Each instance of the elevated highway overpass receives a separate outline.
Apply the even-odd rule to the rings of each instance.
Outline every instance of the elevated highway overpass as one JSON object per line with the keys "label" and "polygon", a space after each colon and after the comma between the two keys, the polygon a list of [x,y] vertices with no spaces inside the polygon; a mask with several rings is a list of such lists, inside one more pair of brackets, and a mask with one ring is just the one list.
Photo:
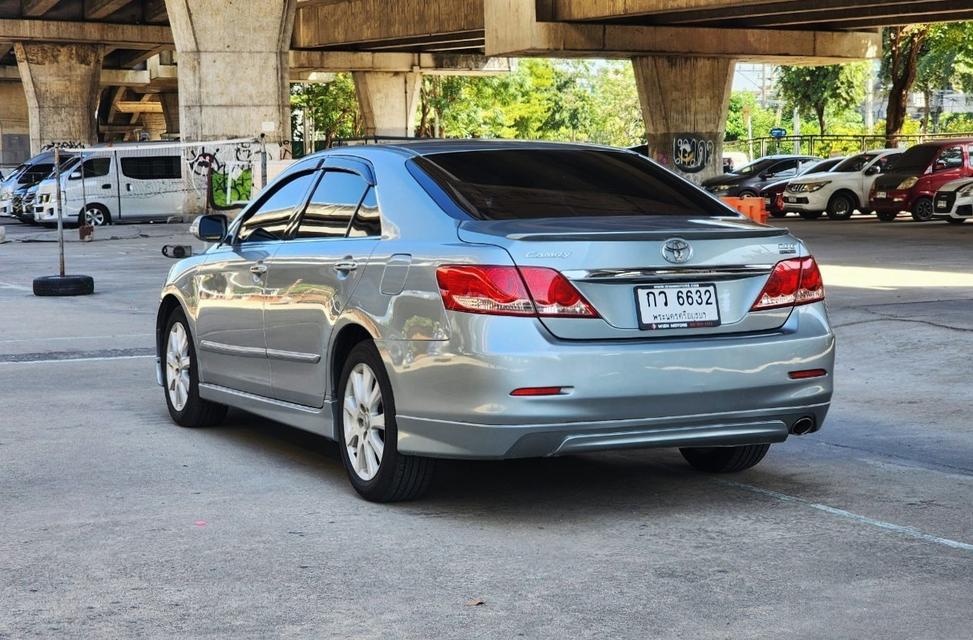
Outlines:
{"label": "elevated highway overpass", "polygon": [[520,56],[619,58],[632,59],[652,154],[695,179],[718,171],[732,68],[737,60],[797,64],[828,64],[880,56],[880,28],[887,25],[973,19],[973,5],[967,0],[425,0],[11,0],[0,0],[0,136],[14,135],[18,128],[29,130],[31,149],[62,140],[89,142],[154,119],[157,129],[180,133],[184,139],[209,139],[267,134],[279,145],[290,138],[288,81],[312,79],[319,71],[353,71],[366,125],[371,134],[410,133],[418,84],[423,73],[494,73],[505,66],[487,59]]}

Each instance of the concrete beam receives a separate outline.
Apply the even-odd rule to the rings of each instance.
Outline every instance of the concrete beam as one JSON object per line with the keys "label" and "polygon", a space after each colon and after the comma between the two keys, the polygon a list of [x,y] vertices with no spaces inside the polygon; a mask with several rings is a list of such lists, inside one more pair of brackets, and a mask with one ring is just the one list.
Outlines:
{"label": "concrete beam", "polygon": [[106,18],[130,3],[134,0],[87,0],[84,4],[84,15],[86,20],[101,20]]}
{"label": "concrete beam", "polygon": [[677,55],[711,57],[724,57],[746,61],[786,64],[834,64],[878,57],[881,52],[881,36],[876,32],[785,31],[781,30],[638,26],[610,24],[587,24],[538,21],[536,0],[484,0],[486,40],[486,54],[492,56],[530,56],[627,58],[636,55]]}
{"label": "concrete beam", "polygon": [[361,71],[414,72],[462,75],[493,75],[510,71],[509,59],[504,58],[489,58],[481,55],[445,54],[423,54],[392,52],[347,52],[325,51],[291,50],[289,54],[289,65],[292,77],[305,72],[350,72]]}
{"label": "concrete beam", "polygon": [[38,17],[43,15],[52,9],[57,5],[60,0],[24,0],[23,5],[22,14],[26,17]]}
{"label": "concrete beam", "polygon": [[123,100],[114,102],[114,107],[117,112],[130,114],[147,113],[154,113],[163,114],[163,104],[160,102],[144,101],[125,101]]}
{"label": "concrete beam", "polygon": [[483,31],[483,0],[439,0],[432,2],[425,0],[346,0],[341,2],[302,2],[298,7],[292,42],[293,49],[314,49],[324,47],[349,49],[343,45],[379,41],[391,41],[407,38],[440,38],[444,35]]}
{"label": "concrete beam", "polygon": [[150,84],[151,80],[147,70],[106,69],[105,69],[101,70],[100,86],[141,87]]}
{"label": "concrete beam", "polygon": [[0,42],[36,42],[90,44],[104,45],[110,47],[132,49],[150,49],[163,45],[175,46],[171,30],[165,26],[63,21],[45,20],[0,19]]}

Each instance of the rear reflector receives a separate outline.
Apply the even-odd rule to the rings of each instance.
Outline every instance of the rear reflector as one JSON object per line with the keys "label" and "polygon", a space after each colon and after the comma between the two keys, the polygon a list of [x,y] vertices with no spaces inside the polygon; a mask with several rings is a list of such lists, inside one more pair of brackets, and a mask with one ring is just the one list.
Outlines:
{"label": "rear reflector", "polygon": [[546,396],[561,395],[565,388],[563,387],[528,387],[526,388],[519,388],[514,390],[509,394],[512,396]]}
{"label": "rear reflector", "polygon": [[561,273],[549,268],[478,265],[446,265],[437,268],[437,279],[445,306],[449,310],[496,315],[597,318],[598,314],[574,286]]}
{"label": "rear reflector", "polygon": [[788,373],[789,378],[794,379],[804,379],[820,377],[827,375],[827,371],[823,369],[811,369],[807,370],[792,371]]}
{"label": "rear reflector", "polygon": [[755,311],[806,304],[823,300],[825,296],[822,275],[813,257],[787,259],[776,264],[760,294],[751,307],[751,311]]}

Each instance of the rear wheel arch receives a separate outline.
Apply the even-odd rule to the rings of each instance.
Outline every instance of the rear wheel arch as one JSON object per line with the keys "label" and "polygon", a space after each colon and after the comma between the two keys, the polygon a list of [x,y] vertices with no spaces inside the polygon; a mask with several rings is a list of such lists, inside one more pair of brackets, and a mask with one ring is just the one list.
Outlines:
{"label": "rear wheel arch", "polygon": [[336,395],[339,380],[346,361],[353,348],[362,342],[373,340],[373,335],[362,325],[355,323],[350,323],[341,328],[333,340],[331,347],[331,357],[329,369],[330,378],[329,385],[332,397]]}

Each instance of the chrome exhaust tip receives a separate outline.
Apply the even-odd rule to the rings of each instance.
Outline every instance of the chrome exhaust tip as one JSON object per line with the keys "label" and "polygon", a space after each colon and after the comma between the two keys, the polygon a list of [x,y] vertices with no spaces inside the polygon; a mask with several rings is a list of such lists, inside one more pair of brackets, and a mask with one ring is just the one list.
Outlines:
{"label": "chrome exhaust tip", "polygon": [[812,417],[807,416],[800,418],[792,425],[791,431],[794,435],[803,436],[816,430],[816,420]]}

